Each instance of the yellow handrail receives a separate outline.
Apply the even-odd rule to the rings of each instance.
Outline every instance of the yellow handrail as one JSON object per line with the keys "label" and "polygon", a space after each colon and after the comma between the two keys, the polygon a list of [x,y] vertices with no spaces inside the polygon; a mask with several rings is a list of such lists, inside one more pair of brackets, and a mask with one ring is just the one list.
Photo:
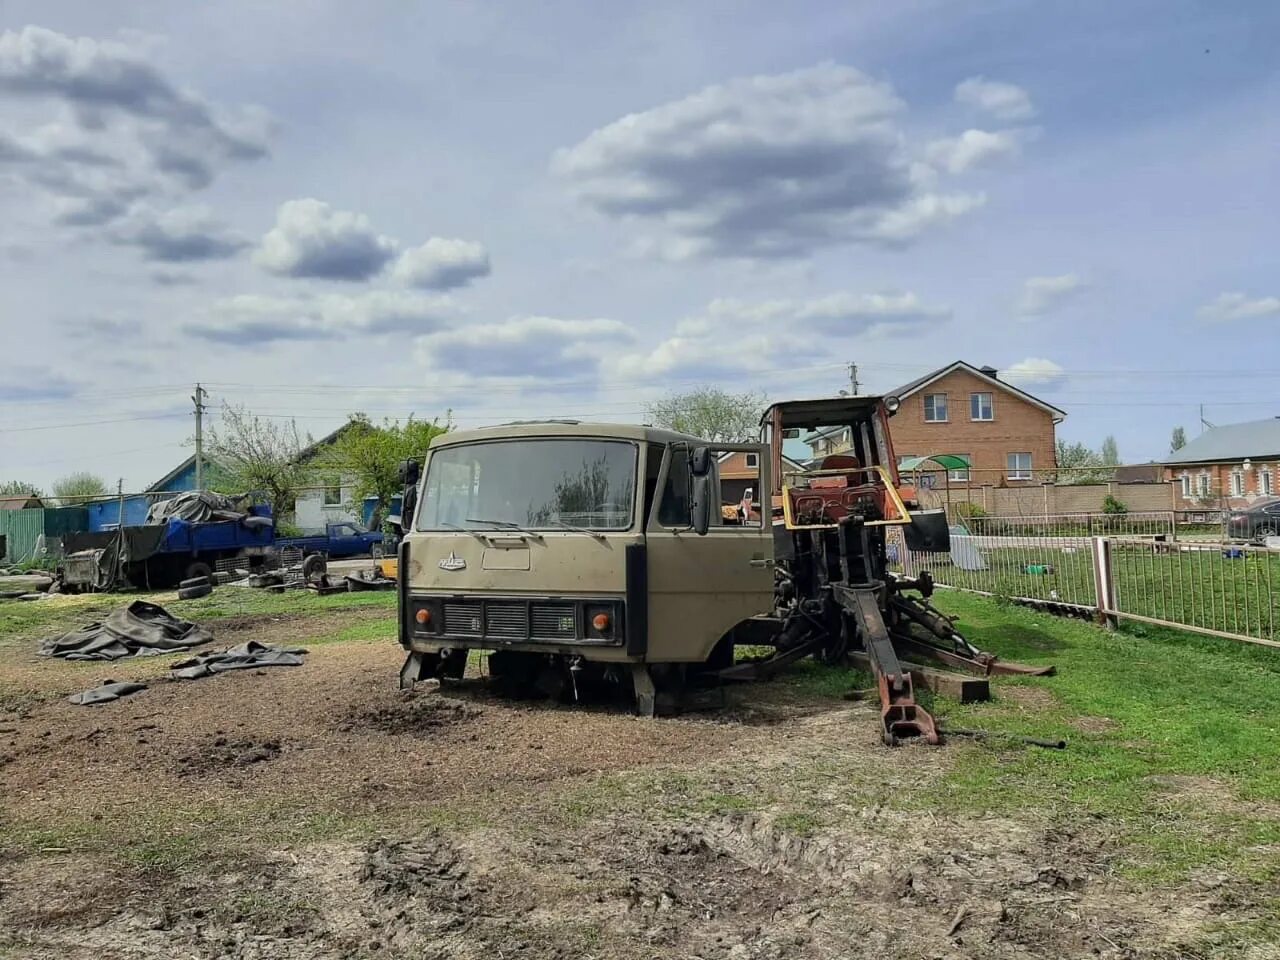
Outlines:
{"label": "yellow handrail", "polygon": [[[878,473],[900,517],[896,519],[889,519],[867,522],[867,526],[909,525],[911,521],[910,515],[899,495],[886,468],[880,464],[866,467],[826,470],[806,471],[803,476],[839,475],[856,472],[868,473],[873,472]],[[791,499],[788,494],[792,487],[784,484],[782,488],[782,500],[785,525],[787,529],[821,529],[835,526],[835,523],[808,524],[800,525],[795,523],[791,508]]]}

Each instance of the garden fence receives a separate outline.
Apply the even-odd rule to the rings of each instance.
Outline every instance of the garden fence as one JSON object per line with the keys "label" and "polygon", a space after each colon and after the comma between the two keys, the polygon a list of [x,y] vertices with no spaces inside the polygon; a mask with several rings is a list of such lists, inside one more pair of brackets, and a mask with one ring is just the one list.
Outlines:
{"label": "garden fence", "polygon": [[943,553],[912,552],[899,538],[890,552],[902,573],[913,577],[927,571],[938,585],[1026,602],[1079,609],[1112,620],[1124,619],[1169,626],[1280,647],[1280,562],[1280,551],[1224,542],[1176,541],[1173,514],[1143,515],[1089,515],[968,519],[952,527],[950,551]]}

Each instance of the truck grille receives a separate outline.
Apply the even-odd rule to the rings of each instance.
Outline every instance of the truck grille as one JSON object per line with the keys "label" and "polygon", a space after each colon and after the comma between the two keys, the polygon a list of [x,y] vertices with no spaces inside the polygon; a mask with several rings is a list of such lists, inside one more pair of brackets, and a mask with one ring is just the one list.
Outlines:
{"label": "truck grille", "polygon": [[503,602],[493,601],[485,605],[485,632],[490,635],[507,638],[522,639],[529,635],[529,606],[523,602]]}
{"label": "truck grille", "polygon": [[[618,597],[529,599],[517,597],[478,597],[464,595],[443,597],[409,596],[406,617],[414,636],[425,640],[458,638],[466,646],[472,646],[471,640],[492,641],[498,644],[530,642],[621,646],[625,641],[625,606]],[[606,613],[607,627],[596,627],[594,616]],[[423,609],[428,613],[424,620],[415,620]]]}
{"label": "truck grille", "polygon": [[478,602],[446,602],[443,606],[445,631],[451,634],[477,636],[482,636],[484,632],[484,621],[482,604]]}
{"label": "truck grille", "polygon": [[531,637],[541,639],[573,639],[577,634],[576,610],[573,604],[539,604],[534,606],[532,612]]}

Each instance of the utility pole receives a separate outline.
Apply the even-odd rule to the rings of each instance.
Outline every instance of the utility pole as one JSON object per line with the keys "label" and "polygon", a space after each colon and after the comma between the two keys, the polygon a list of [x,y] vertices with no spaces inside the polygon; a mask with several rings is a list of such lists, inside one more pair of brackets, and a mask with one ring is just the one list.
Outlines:
{"label": "utility pole", "polygon": [[192,398],[195,408],[195,488],[203,491],[203,414],[205,409],[204,400],[207,396],[207,392],[197,383]]}
{"label": "utility pole", "polygon": [[857,396],[859,392],[858,371],[857,364],[851,361],[848,365],[851,389],[851,395]]}
{"label": "utility pole", "polygon": [[123,478],[119,478],[117,487],[118,505],[118,524],[119,528],[123,529],[125,525],[125,508],[123,492]]}

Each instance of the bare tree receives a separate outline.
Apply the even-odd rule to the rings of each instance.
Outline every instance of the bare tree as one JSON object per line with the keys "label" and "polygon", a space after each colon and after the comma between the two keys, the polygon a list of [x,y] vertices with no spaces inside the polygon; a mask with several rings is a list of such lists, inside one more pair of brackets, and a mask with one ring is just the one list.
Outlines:
{"label": "bare tree", "polygon": [[293,420],[272,420],[252,414],[243,406],[224,405],[220,425],[210,428],[206,442],[207,455],[223,470],[225,483],[241,492],[265,493],[278,520],[293,510],[298,491],[303,482],[304,470],[298,459],[310,440],[303,438]]}
{"label": "bare tree", "polygon": [[670,395],[649,405],[647,412],[649,421],[655,425],[712,441],[727,442],[739,442],[752,440],[758,436],[759,421],[768,399],[763,393],[732,394],[715,387],[702,387],[685,393]]}
{"label": "bare tree", "polygon": [[60,505],[67,506],[77,505],[84,501],[104,496],[109,492],[106,482],[103,478],[86,471],[78,471],[54,481],[51,488],[53,496],[57,499]]}
{"label": "bare tree", "polygon": [[34,484],[27,483],[23,481],[0,481],[0,497],[42,497],[43,495],[39,487]]}

